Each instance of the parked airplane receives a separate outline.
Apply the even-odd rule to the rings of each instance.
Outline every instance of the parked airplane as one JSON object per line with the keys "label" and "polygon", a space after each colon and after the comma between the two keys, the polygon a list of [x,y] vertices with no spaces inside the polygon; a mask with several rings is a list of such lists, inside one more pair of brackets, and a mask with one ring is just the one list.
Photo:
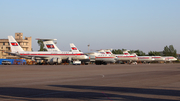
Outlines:
{"label": "parked airplane", "polygon": [[[67,51],[65,52],[69,54],[70,54],[74,53],[72,54],[84,54],[84,56],[87,58],[82,58],[82,56],[78,56],[78,55],[71,57],[69,57],[69,61],[80,61],[86,65],[88,65],[88,64],[90,61],[89,56],[86,55],[82,52],[79,51],[76,46],[72,43],[69,45],[72,45],[71,51],[72,50],[71,52]],[[53,41],[57,40],[55,39],[36,39],[38,40],[42,40],[44,44],[44,45],[48,51],[52,52],[53,51],[55,53],[64,52],[60,50],[59,49]]]}
{"label": "parked airplane", "polygon": [[151,57],[155,60],[153,61],[165,61],[165,62],[169,61],[170,62],[178,60],[174,57],[172,56],[153,56]]}
{"label": "parked airplane", "polygon": [[[138,56],[138,60],[141,61],[145,62],[146,64],[146,62],[157,61],[166,61],[164,62],[169,61],[171,61],[169,62],[174,61],[178,60],[174,57],[172,56],[161,57],[163,56]],[[129,54],[127,50],[126,54]],[[135,54],[135,53],[134,52],[134,54]]]}
{"label": "parked airplane", "polygon": [[166,61],[164,60],[166,59],[161,56],[153,56],[151,57],[155,60],[153,61]]}
{"label": "parked airplane", "polygon": [[[146,62],[151,62],[151,61],[154,61],[154,58],[151,57],[151,56],[137,56],[136,53],[130,54],[136,56],[137,58],[134,59],[133,61],[143,61],[145,64]],[[125,51],[123,52],[125,55],[130,55],[128,51]],[[133,56],[132,57],[133,57]],[[133,59],[133,58],[132,59]]]}
{"label": "parked airplane", "polygon": [[150,62],[155,60],[155,59],[151,57],[153,56],[138,56],[138,61],[143,61],[141,62],[148,63],[146,62],[150,63]]}
{"label": "parked airplane", "polygon": [[103,50],[97,50],[98,52],[87,53],[90,55],[88,56],[95,57],[95,64],[97,65],[101,65],[102,64],[107,65],[107,63],[115,63],[116,62],[116,58],[114,54],[110,54],[106,52]]}
{"label": "parked airplane", "polygon": [[[111,54],[111,52],[106,52],[103,50],[97,50],[97,52],[95,52],[85,53],[88,54],[90,56],[90,60],[91,62],[95,62],[96,65],[101,65],[102,64],[107,65],[107,63],[115,63],[116,62],[116,58],[114,54]],[[73,51],[74,51],[78,50],[76,46],[74,44],[70,44],[70,46],[72,50]]]}
{"label": "parked airplane", "polygon": [[14,36],[8,36],[9,42],[11,49],[12,52],[8,54],[11,54],[19,57],[35,60],[45,60],[47,63],[54,64],[62,63],[64,61],[68,61],[68,60],[70,61],[72,59],[77,59],[81,60],[82,58],[82,60],[86,59],[89,60],[89,57],[85,55],[81,52],[76,53],[70,52],[62,52],[60,51],[56,52],[52,51],[50,52],[48,51],[40,52],[24,51],[21,47],[16,41],[13,37]]}
{"label": "parked airplane", "polygon": [[170,62],[175,61],[178,59],[172,56],[165,56],[163,57],[165,60],[165,62],[168,61]]}
{"label": "parked airplane", "polygon": [[138,58],[136,54],[135,53],[131,54],[128,53],[128,49],[127,51],[123,51],[123,54],[115,54],[115,56],[116,56],[118,61],[122,61],[131,63],[131,62],[135,61],[134,62],[138,60]]}

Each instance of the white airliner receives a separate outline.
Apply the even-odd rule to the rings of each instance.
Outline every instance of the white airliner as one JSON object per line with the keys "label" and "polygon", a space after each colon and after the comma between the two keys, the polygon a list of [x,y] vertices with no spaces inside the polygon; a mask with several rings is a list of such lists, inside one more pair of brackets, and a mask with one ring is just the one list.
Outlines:
{"label": "white airliner", "polygon": [[153,56],[151,57],[155,60],[153,61],[166,61],[164,60],[166,59],[161,56]]}
{"label": "white airliner", "polygon": [[101,65],[102,64],[107,65],[107,63],[115,63],[116,62],[116,58],[114,54],[111,54],[111,52],[107,52],[103,50],[97,50],[98,52],[89,53],[89,56],[93,57],[94,55],[95,59],[95,64],[97,65]]}
{"label": "white airliner", "polygon": [[[57,53],[62,52],[64,51],[59,50],[59,49],[53,41],[58,40],[56,39],[36,39],[38,40],[42,40],[46,49],[50,52],[54,51],[52,52],[59,52]],[[86,65],[88,65],[88,64],[90,61],[89,56],[86,55],[87,58],[82,59],[82,56],[77,56],[69,58],[69,61],[73,61],[71,60],[76,61],[74,60],[79,61],[80,61]],[[72,54],[70,53],[77,54],[84,54],[84,53],[79,51],[76,46],[72,43],[69,44],[72,45],[71,51],[72,50],[71,52],[67,51],[65,52],[69,54],[69,53]]]}
{"label": "white airliner", "polygon": [[149,63],[155,60],[156,59],[152,58],[152,56],[138,56],[138,61],[143,61],[141,62],[147,63],[148,62]]}
{"label": "white airliner", "polygon": [[[137,56],[138,60],[136,61],[141,61],[145,63],[147,62],[156,61],[164,61],[165,59],[160,56]],[[122,52],[124,53],[128,55],[129,55],[128,51],[124,51],[126,52]],[[135,54],[137,53],[132,53]]]}
{"label": "white airliner", "polygon": [[[116,62],[115,57],[116,59],[115,55],[111,54],[111,52],[106,52],[103,50],[97,50],[98,52],[85,53],[88,54],[90,57],[91,63],[92,61],[95,62],[96,65],[101,65],[102,64],[107,65],[107,63],[115,63]],[[72,53],[73,52],[78,52],[79,51],[77,47],[72,43],[70,45]]]}
{"label": "white airliner", "polygon": [[[171,56],[165,56],[167,57],[163,56],[137,56],[139,61],[142,61],[146,63],[146,62],[157,61],[166,61],[164,62],[168,61],[172,62],[170,61],[176,61],[177,59],[175,57]],[[126,54],[130,54],[128,52],[128,50]]]}
{"label": "white airliner", "polygon": [[[60,51],[56,52],[54,51],[48,52],[50,51],[46,52],[48,51],[44,52],[39,52],[25,51],[23,50],[13,37],[14,36],[8,36],[9,42],[11,49],[12,52],[8,54],[11,54],[19,57],[35,60],[45,60],[47,63],[54,64],[60,63],[64,61],[68,61],[68,60],[70,61],[72,59],[77,59],[82,60],[86,59],[89,60],[89,57],[85,55],[81,52],[75,52],[77,53],[65,51],[65,52]],[[51,46],[52,49],[55,46]]]}
{"label": "white airliner", "polygon": [[136,54],[135,53],[131,54],[128,53],[128,49],[127,51],[123,51],[123,54],[115,54],[115,56],[116,56],[118,61],[126,61],[131,63],[131,62],[139,60],[138,59],[138,58]]}
{"label": "white airliner", "polygon": [[154,61],[166,61],[164,62],[169,61],[170,62],[175,61],[178,59],[172,56],[152,56],[153,59],[154,57]]}
{"label": "white airliner", "polygon": [[165,62],[168,61],[170,62],[175,61],[178,59],[172,56],[165,56],[163,57],[165,60]]}

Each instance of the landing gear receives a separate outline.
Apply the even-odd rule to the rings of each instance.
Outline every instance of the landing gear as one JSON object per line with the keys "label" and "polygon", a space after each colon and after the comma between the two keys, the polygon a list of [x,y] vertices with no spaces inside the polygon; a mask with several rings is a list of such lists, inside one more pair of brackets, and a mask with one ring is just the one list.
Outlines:
{"label": "landing gear", "polygon": [[100,64],[107,65],[107,63],[105,62],[100,61],[96,61],[95,64],[98,65],[102,65]]}
{"label": "landing gear", "polygon": [[96,66],[97,65],[101,65],[101,61],[95,61]]}
{"label": "landing gear", "polygon": [[70,65],[71,64],[72,58],[70,57],[68,57],[67,61]]}
{"label": "landing gear", "polygon": [[105,62],[102,64],[107,65],[107,63]]}

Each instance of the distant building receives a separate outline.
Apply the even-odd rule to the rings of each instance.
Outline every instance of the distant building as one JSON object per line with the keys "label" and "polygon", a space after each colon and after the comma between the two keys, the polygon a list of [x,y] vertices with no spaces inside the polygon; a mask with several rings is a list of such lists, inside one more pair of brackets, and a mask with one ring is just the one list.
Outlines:
{"label": "distant building", "polygon": [[[25,39],[23,39],[23,33],[15,33],[15,40],[17,41],[24,51],[31,51],[32,45],[32,38],[30,37],[25,37]],[[19,57],[8,55],[10,54],[4,52],[11,52],[11,50],[8,39],[0,39],[0,58],[5,58],[10,59],[17,58]]]}

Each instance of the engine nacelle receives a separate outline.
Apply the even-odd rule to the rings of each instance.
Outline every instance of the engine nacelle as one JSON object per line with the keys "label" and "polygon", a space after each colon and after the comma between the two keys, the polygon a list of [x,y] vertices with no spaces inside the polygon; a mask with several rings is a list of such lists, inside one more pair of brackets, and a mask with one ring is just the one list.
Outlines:
{"label": "engine nacelle", "polygon": [[66,61],[67,62],[69,63],[73,60],[72,57],[68,57]]}
{"label": "engine nacelle", "polygon": [[35,61],[35,57],[31,57],[31,60],[34,61]]}
{"label": "engine nacelle", "polygon": [[62,62],[62,59],[60,58],[53,57],[55,58],[51,58],[49,61],[49,62],[51,65],[56,64],[58,64]]}

